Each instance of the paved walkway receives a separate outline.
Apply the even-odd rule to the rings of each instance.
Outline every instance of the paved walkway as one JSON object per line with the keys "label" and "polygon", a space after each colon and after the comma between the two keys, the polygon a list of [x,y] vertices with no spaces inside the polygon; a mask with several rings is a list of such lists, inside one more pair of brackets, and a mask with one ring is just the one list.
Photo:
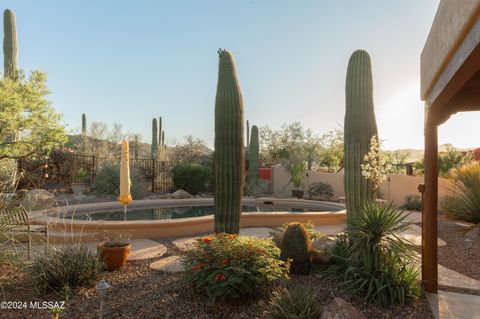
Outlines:
{"label": "paved walkway", "polygon": [[440,319],[480,319],[480,296],[463,294],[451,292],[439,291],[439,294],[433,294],[427,293],[426,296],[435,318]]}

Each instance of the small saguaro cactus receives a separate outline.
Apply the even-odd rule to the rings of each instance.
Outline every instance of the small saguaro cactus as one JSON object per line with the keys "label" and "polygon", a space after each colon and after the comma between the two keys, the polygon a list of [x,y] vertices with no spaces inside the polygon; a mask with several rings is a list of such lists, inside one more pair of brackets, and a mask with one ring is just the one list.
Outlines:
{"label": "small saguaro cactus", "polygon": [[153,159],[157,159],[158,155],[158,132],[157,121],[155,117],[152,121],[152,132],[151,151],[151,158]]}
{"label": "small saguaro cactus", "polygon": [[82,114],[82,151],[85,153],[87,149],[87,127],[86,118],[86,114]]}
{"label": "small saguaro cactus", "polygon": [[136,159],[138,158],[139,150],[139,139],[138,135],[135,135],[134,140],[135,147],[134,148],[134,158]]}
{"label": "small saguaro cactus", "polygon": [[347,210],[347,217],[351,218],[360,212],[362,206],[367,202],[374,200],[375,196],[372,183],[362,176],[361,166],[364,162],[364,158],[370,148],[370,143],[372,136],[377,135],[377,127],[375,118],[373,98],[373,85],[370,55],[365,50],[357,50],[351,56],[348,65],[346,80],[346,107],[344,127],[344,165],[345,169],[344,182]]}
{"label": "small saguaro cactus", "polygon": [[18,74],[18,47],[16,27],[16,20],[14,12],[7,8],[4,12],[4,37],[3,42],[4,64],[4,77],[9,77],[7,78],[13,79],[17,78]]}
{"label": "small saguaro cactus", "polygon": [[251,131],[251,137],[249,147],[248,156],[249,160],[248,173],[248,185],[249,191],[255,193],[258,186],[259,166],[259,137],[257,125],[253,125]]}
{"label": "small saguaro cactus", "polygon": [[244,136],[243,127],[244,123],[243,112],[243,99],[237,75],[235,61],[231,51],[219,49],[219,67],[218,80],[215,104],[215,137],[214,168],[214,185],[215,229],[216,233],[224,232],[234,234],[238,234],[240,226],[241,204],[243,192],[244,172]]}
{"label": "small saguaro cactus", "polygon": [[281,259],[286,260],[291,259],[290,272],[294,274],[306,275],[310,274],[312,266],[311,255],[311,241],[308,233],[303,224],[297,222],[293,222],[288,225],[283,236],[281,243]]}
{"label": "small saguaro cactus", "polygon": [[247,152],[249,151],[250,139],[250,133],[249,120],[246,120],[246,138],[247,138],[246,142],[246,146]]}
{"label": "small saguaro cactus", "polygon": [[161,134],[163,134],[162,125],[162,118],[160,115],[158,125],[158,132],[159,136],[158,137],[158,141],[159,145],[163,145],[163,142]]}

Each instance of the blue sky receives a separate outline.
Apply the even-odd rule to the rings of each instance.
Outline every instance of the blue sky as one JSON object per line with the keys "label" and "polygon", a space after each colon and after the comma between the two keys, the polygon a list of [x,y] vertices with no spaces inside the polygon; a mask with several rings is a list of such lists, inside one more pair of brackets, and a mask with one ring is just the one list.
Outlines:
{"label": "blue sky", "polygon": [[[141,133],[146,141],[150,141],[152,117],[162,116],[168,142],[190,134],[204,139],[209,146],[213,144],[213,115],[218,63],[217,48],[229,48],[235,53],[245,104],[245,118],[255,125],[278,128],[284,123],[299,121],[321,134],[344,122],[344,82],[349,55],[357,48],[368,49],[372,58],[375,90],[374,94],[379,133],[387,148],[423,147],[423,104],[419,98],[419,57],[438,5],[438,0],[301,1],[261,0],[214,1],[202,0],[180,1],[121,1],[3,0],[1,9],[10,8],[16,12],[19,41],[19,65],[24,70],[40,69],[48,72],[52,103],[63,115],[69,130],[78,130],[82,113],[86,113],[89,121],[118,122],[128,131]],[[461,147],[477,146],[476,141],[464,139],[473,133],[480,116],[456,118],[440,130],[440,143],[451,142]],[[466,121],[471,121],[470,132],[460,131]]]}

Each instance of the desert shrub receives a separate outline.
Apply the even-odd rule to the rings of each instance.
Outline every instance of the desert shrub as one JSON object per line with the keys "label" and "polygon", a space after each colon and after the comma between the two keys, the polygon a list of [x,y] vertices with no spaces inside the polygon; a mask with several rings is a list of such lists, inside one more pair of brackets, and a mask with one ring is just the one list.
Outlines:
{"label": "desert shrub", "polygon": [[309,185],[308,190],[309,198],[315,200],[326,201],[330,201],[332,200],[334,196],[334,192],[332,187],[330,184],[321,182],[317,182]]}
{"label": "desert shrub", "polygon": [[[107,162],[101,166],[96,175],[89,189],[94,193],[98,195],[119,195],[120,179],[120,164],[111,162]],[[136,172],[133,169],[130,173],[131,186],[130,190],[133,198],[139,195],[139,178]]]}
{"label": "desert shrub", "polygon": [[81,244],[68,245],[60,249],[51,249],[46,254],[34,259],[33,263],[26,268],[27,273],[32,281],[34,287],[38,293],[43,294],[51,292],[65,297],[69,296],[74,288],[88,286],[92,285],[95,281],[100,267],[96,250],[95,248]]}
{"label": "desert shrub", "polygon": [[417,279],[418,271],[414,265],[414,247],[407,241],[397,236],[399,233],[409,228],[410,223],[405,222],[406,215],[391,204],[385,204],[379,205],[371,203],[364,206],[358,216],[347,219],[346,234],[339,236],[332,250],[332,260],[334,264],[328,268],[328,272],[341,279],[348,290],[380,305],[405,304],[415,298],[419,293]]}
{"label": "desert shrub", "polygon": [[312,266],[311,257],[311,240],[308,233],[303,224],[296,222],[288,224],[281,242],[281,258],[286,261],[291,260],[290,269],[291,273],[296,274],[306,275],[310,274]]}
{"label": "desert shrub", "polygon": [[413,211],[421,211],[422,209],[422,205],[421,201],[420,196],[416,195],[409,195],[405,197],[405,201],[400,207],[401,209]]}
{"label": "desert shrub", "polygon": [[314,287],[310,285],[289,285],[285,286],[280,286],[274,289],[269,302],[270,308],[269,313],[271,318],[280,319],[309,319],[318,318],[320,314],[320,308],[316,300],[316,293]]}
{"label": "desert shrub", "polygon": [[177,189],[182,189],[192,194],[197,194],[206,191],[207,184],[209,183],[212,175],[210,168],[206,166],[195,164],[178,164],[173,168],[172,173],[172,179],[174,184]]}
{"label": "desert shrub", "polygon": [[[285,223],[281,228],[277,228],[269,232],[270,236],[272,236],[272,241],[280,248],[281,244],[285,231],[290,223]],[[314,241],[315,240],[319,239],[322,235],[314,229],[315,225],[310,221],[306,222],[308,223],[303,223],[303,225],[309,236],[310,240]]]}
{"label": "desert shrub", "polygon": [[480,163],[474,162],[475,163],[468,164],[456,169],[452,170],[449,176],[453,181],[454,185],[449,194],[442,201],[441,206],[447,216],[457,219],[464,220],[468,222],[476,223],[480,223]]}
{"label": "desert shrub", "polygon": [[282,278],[287,278],[288,264],[280,260],[280,250],[271,241],[256,238],[244,237],[240,238],[235,235],[227,234],[218,234],[214,236],[208,236],[198,240],[196,247],[187,253],[184,259],[186,266],[185,279],[193,285],[195,289],[207,295],[211,303],[220,298],[238,298],[255,294],[257,288]]}

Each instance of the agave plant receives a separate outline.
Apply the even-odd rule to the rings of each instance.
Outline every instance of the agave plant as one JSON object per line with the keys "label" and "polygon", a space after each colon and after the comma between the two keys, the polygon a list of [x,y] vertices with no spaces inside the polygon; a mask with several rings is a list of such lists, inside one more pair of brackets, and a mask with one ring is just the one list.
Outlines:
{"label": "agave plant", "polygon": [[449,177],[453,182],[453,186],[448,195],[444,199],[440,205],[449,217],[455,218],[475,223],[480,223],[480,163],[474,162],[455,169],[454,169],[449,173]]}
{"label": "agave plant", "polygon": [[408,229],[412,223],[406,222],[407,215],[392,204],[383,204],[367,203],[362,207],[361,214],[353,218],[347,220],[346,233],[338,238],[332,251],[334,265],[327,270],[331,274],[342,279],[347,289],[381,305],[404,304],[418,295],[419,291],[417,284],[418,269],[414,266],[414,247],[410,242],[402,238],[398,234]]}

